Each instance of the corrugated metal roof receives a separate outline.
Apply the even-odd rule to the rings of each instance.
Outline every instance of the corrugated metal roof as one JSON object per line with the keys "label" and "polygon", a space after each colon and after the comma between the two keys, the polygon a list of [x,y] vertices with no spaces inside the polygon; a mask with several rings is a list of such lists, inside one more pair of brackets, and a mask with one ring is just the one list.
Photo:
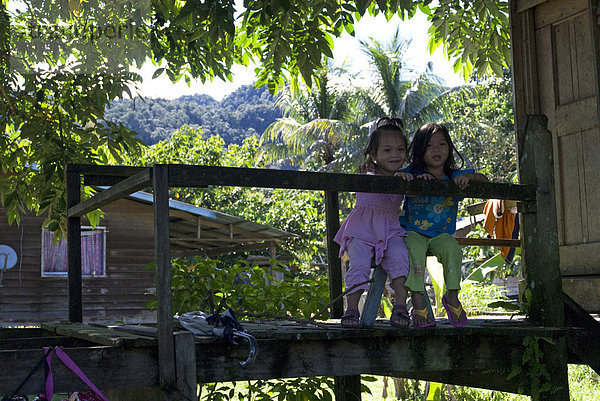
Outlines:
{"label": "corrugated metal roof", "polygon": [[[195,255],[214,256],[257,249],[267,249],[282,241],[299,236],[295,234],[272,227],[246,220],[239,217],[200,207],[183,202],[169,199],[170,234],[171,252],[173,256]],[[127,197],[133,200],[152,205],[154,201],[152,194],[144,192],[136,192]]]}

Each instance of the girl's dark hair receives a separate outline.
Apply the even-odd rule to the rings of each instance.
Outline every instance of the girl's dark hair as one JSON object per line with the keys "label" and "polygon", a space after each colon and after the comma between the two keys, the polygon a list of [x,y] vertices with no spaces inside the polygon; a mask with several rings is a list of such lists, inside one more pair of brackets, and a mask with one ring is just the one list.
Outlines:
{"label": "girl's dark hair", "polygon": [[[422,126],[416,132],[408,150],[408,157],[413,173],[418,172],[427,172],[424,160],[424,156],[428,145],[433,135],[437,132],[441,132],[444,136],[449,146],[449,154],[444,166],[444,172],[447,177],[451,178],[454,171],[463,167],[465,162],[463,157],[456,148],[452,141],[448,130],[443,124],[437,123],[429,123]],[[461,162],[460,167],[458,167],[454,156],[455,152]]]}
{"label": "girl's dark hair", "polygon": [[371,152],[377,153],[382,132],[397,132],[404,140],[405,145],[408,149],[408,142],[404,132],[404,126],[403,121],[399,118],[382,117],[376,120],[372,125],[368,143],[363,153],[363,167],[371,163],[376,163],[370,156]]}

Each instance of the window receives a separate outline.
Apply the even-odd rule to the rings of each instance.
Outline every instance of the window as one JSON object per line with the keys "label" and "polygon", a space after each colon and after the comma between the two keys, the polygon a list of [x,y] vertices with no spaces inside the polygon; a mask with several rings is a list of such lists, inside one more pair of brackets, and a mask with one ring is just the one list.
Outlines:
{"label": "window", "polygon": [[[106,276],[105,267],[105,247],[106,241],[105,234],[106,232],[104,227],[82,227],[81,232],[82,268],[82,276],[87,277],[101,277]],[[54,233],[42,227],[42,276],[67,276],[67,247],[66,238],[62,238],[59,242],[54,242]]]}

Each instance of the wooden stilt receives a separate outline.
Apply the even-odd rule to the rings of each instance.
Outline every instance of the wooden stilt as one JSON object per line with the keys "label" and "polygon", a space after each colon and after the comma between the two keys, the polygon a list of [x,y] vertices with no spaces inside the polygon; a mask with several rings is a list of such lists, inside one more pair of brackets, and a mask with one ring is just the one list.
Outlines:
{"label": "wooden stilt", "polygon": [[196,368],[195,337],[192,332],[185,331],[181,331],[174,334],[175,345],[177,385],[178,389],[181,393],[181,397],[182,401],[198,401],[197,391]]}
{"label": "wooden stilt", "polygon": [[[326,223],[327,231],[327,246],[328,268],[330,296],[330,302],[342,294],[342,285],[341,262],[339,255],[339,245],[332,240],[339,229],[340,225],[339,218],[339,201],[337,192],[325,191],[325,198]],[[344,376],[334,377],[335,387],[335,394],[336,400],[341,401],[360,400],[360,375],[354,376]],[[332,306],[329,317],[337,319],[343,315],[343,303],[341,300]]]}

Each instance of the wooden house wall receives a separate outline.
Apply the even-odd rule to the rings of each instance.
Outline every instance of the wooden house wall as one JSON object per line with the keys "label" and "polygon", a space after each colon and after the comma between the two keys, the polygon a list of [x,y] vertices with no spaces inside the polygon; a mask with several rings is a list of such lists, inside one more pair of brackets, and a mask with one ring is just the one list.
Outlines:
{"label": "wooden house wall", "polygon": [[595,9],[595,0],[522,0],[511,2],[511,13],[513,48],[513,70],[517,127],[522,123],[524,114],[545,114],[548,118],[548,128],[553,134],[555,169],[555,186],[557,199],[561,272],[563,276],[563,289],[589,311],[600,311],[600,219],[600,209],[597,204],[600,199],[600,138],[598,96],[598,16]]}
{"label": "wooden house wall", "polygon": [[[153,210],[151,206],[124,199],[103,207],[106,216],[99,225],[106,227],[106,277],[83,277],[83,322],[110,323],[121,321],[132,323],[156,322],[156,314],[147,307],[146,303],[152,298],[148,293],[154,291],[154,270],[149,270],[144,267],[154,259],[153,220]],[[41,277],[41,228],[44,218],[30,215],[24,217],[20,226],[15,225],[9,226],[6,217],[6,210],[0,208],[0,244],[10,245],[17,253],[18,257],[17,265],[4,273],[2,287],[0,287],[0,325],[5,326],[17,323],[22,324],[36,324],[42,322],[56,322],[68,320],[68,286],[67,277]]]}

